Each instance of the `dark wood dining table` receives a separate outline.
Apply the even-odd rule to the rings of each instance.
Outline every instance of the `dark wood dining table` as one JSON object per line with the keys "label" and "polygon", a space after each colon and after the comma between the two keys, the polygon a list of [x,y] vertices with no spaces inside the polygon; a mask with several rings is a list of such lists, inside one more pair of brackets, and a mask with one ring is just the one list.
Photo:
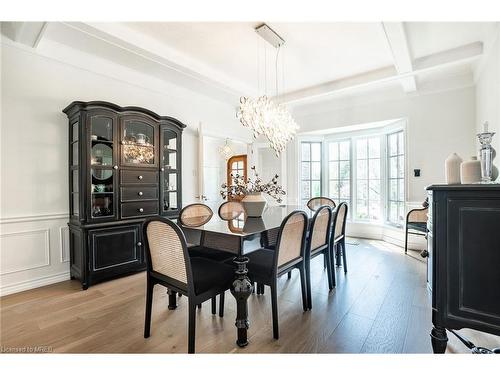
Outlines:
{"label": "dark wood dining table", "polygon": [[300,205],[268,206],[261,217],[247,217],[243,216],[230,220],[223,219],[215,213],[206,224],[199,226],[192,226],[180,225],[189,243],[199,243],[201,237],[210,238],[211,246],[234,254],[235,272],[235,278],[231,287],[231,292],[237,302],[237,314],[235,324],[237,328],[237,345],[241,347],[248,345],[247,333],[249,325],[247,300],[253,291],[253,284],[247,275],[247,264],[249,260],[245,255],[261,248],[261,239],[273,232],[279,231],[280,226],[284,218],[295,210],[301,210],[307,213],[308,218],[312,218],[314,212],[305,206]]}

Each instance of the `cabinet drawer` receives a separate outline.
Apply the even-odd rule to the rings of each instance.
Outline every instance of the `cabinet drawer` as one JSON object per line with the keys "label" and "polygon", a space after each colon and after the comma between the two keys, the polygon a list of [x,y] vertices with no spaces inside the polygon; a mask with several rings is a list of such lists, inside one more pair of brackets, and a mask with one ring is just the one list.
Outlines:
{"label": "cabinet drawer", "polygon": [[121,187],[121,202],[130,201],[136,201],[145,200],[158,199],[158,186],[133,186],[129,187]]}
{"label": "cabinet drawer", "polygon": [[146,201],[144,202],[135,202],[125,203],[121,204],[121,218],[132,217],[137,217],[150,215],[154,215],[158,214],[158,201]]}
{"label": "cabinet drawer", "polygon": [[121,170],[121,184],[151,184],[158,183],[158,171],[131,170]]}

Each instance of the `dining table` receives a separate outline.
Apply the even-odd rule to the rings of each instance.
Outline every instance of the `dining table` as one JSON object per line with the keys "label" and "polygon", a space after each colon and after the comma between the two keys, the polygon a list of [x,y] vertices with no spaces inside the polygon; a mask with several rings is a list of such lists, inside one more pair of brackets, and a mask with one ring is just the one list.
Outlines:
{"label": "dining table", "polygon": [[204,225],[185,225],[178,223],[184,233],[188,243],[199,244],[201,240],[204,246],[219,249],[234,254],[235,272],[235,277],[230,290],[236,301],[237,311],[235,325],[237,329],[237,345],[242,348],[248,345],[247,333],[249,328],[248,305],[247,301],[253,291],[253,282],[249,279],[247,265],[249,261],[246,255],[261,248],[270,239],[277,237],[283,219],[295,210],[303,210],[311,220],[315,212],[304,205],[282,205],[280,206],[268,206],[264,211],[261,217],[248,217],[243,214],[231,219],[224,219],[215,213]]}

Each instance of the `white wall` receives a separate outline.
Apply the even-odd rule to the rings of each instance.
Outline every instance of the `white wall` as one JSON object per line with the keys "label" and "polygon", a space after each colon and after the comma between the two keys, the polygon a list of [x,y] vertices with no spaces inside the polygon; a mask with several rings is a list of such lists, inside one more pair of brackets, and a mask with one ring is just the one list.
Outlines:
{"label": "white wall", "polygon": [[[479,67],[476,78],[476,120],[477,132],[483,131],[483,122],[488,121],[490,130],[497,133],[493,139],[493,146],[499,153],[500,149],[500,31],[498,31],[482,63]],[[493,163],[498,166],[500,162],[498,157]]]}
{"label": "white wall", "polygon": [[[132,105],[145,107],[159,114],[172,116],[187,124],[183,137],[183,196],[186,203],[193,202],[198,194],[198,143],[196,129],[201,121],[210,132],[221,132],[230,137],[234,134],[241,138],[244,133],[235,117],[235,107],[171,84],[132,72],[126,72],[123,67],[113,66],[111,62],[102,62],[97,59],[81,60],[86,62],[85,66],[78,66],[71,62],[65,63],[3,39],[1,49],[1,196],[0,200],[1,274],[0,294],[6,294],[62,280],[69,279],[67,222],[68,218],[68,130],[67,117],[60,111],[74,100],[103,100],[113,102],[122,106]],[[60,55],[71,57],[78,56],[77,52],[61,45],[57,50]],[[116,79],[117,71],[122,75]]]}

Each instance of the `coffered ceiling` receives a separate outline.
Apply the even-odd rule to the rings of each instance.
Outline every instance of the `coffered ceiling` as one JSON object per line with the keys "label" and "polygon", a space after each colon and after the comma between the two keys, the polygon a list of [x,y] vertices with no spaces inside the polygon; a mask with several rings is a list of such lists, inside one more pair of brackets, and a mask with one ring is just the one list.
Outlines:
{"label": "coffered ceiling", "polygon": [[265,22],[285,40],[276,61],[277,51],[258,36],[254,29],[263,22],[206,22],[188,23],[184,22],[70,23],[52,23],[3,23],[2,33],[13,40],[43,51],[51,42],[66,45],[81,52],[175,83],[236,105],[239,96],[265,93],[276,96],[275,73],[278,68],[278,100],[295,105],[300,105],[334,96],[351,95],[356,92],[398,87],[402,95],[416,95],[434,85],[443,89],[457,85],[453,78],[458,76],[461,84],[471,83],[473,70],[487,50],[489,41],[498,29],[498,23],[448,22],[384,22],[283,23]]}

